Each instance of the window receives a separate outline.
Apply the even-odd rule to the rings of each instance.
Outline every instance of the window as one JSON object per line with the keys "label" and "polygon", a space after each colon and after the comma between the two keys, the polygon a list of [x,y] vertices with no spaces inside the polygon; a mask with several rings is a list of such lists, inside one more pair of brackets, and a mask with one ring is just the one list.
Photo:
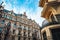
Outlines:
{"label": "window", "polygon": [[4,17],[7,18],[7,16],[8,15],[4,14]]}
{"label": "window", "polygon": [[51,15],[51,18],[52,22],[56,21],[53,15]]}
{"label": "window", "polygon": [[37,39],[34,33],[32,34],[33,40],[37,40]]}
{"label": "window", "polygon": [[[49,29],[51,30],[52,38],[54,40],[60,40],[60,28],[56,28],[54,29]],[[50,36],[49,38],[51,38]],[[59,25],[59,27],[60,27],[60,26]]]}
{"label": "window", "polygon": [[46,32],[44,32],[43,35],[43,40],[47,40]]}
{"label": "window", "polygon": [[[12,40],[15,40],[15,36],[12,36]],[[13,30],[13,34],[15,34],[15,30]]]}
{"label": "window", "polygon": [[22,29],[21,25],[20,24],[19,29]]}
{"label": "window", "polygon": [[9,19],[12,20],[12,17],[10,15]]}
{"label": "window", "polygon": [[25,37],[25,33],[24,31],[24,35]]}
{"label": "window", "polygon": [[24,40],[26,40],[26,37],[24,37]]}
{"label": "window", "polygon": [[28,32],[28,37],[30,37],[30,32]]}
{"label": "window", "polygon": [[24,32],[24,37],[25,35],[24,40],[26,40],[26,32]]}
{"label": "window", "polygon": [[3,21],[0,23],[4,24],[5,20],[1,20]]}
{"label": "window", "polygon": [[30,31],[30,27],[28,27],[28,31]]}
{"label": "window", "polygon": [[8,22],[7,26],[10,27],[11,26],[11,22]]}
{"label": "window", "polygon": [[60,14],[57,14],[56,17],[58,21],[59,23],[60,21]]}
{"label": "window", "polygon": [[0,19],[2,17],[1,13],[0,15]]}
{"label": "window", "polygon": [[29,40],[31,39],[29,38],[28,38]]}
{"label": "window", "polygon": [[19,31],[18,36],[18,40],[20,40],[21,31]]}
{"label": "window", "polygon": [[7,12],[10,14],[11,14],[11,12]]}
{"label": "window", "polygon": [[[56,18],[59,23],[60,21],[60,14],[55,15]],[[51,15],[52,22],[56,22],[56,21],[53,15]]]}
{"label": "window", "polygon": [[19,31],[18,35],[21,35],[21,31]]}
{"label": "window", "polygon": [[16,23],[14,23],[14,27],[16,28]]}
{"label": "window", "polygon": [[15,32],[15,30],[13,30],[13,35]]}
{"label": "window", "polygon": [[24,36],[26,36],[26,32],[24,32]]}
{"label": "window", "polygon": [[12,20],[16,21],[16,17],[13,17]]}
{"label": "window", "polygon": [[9,15],[7,15],[8,20],[9,19]]}
{"label": "window", "polygon": [[1,20],[4,22],[5,22],[5,20]]}
{"label": "window", "polygon": [[26,30],[26,27],[24,25],[24,30]]}

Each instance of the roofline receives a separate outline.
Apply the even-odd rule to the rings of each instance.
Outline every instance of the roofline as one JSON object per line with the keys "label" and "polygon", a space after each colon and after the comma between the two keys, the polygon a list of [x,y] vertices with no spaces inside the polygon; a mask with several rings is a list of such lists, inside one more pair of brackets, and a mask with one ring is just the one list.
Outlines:
{"label": "roofline", "polygon": [[42,0],[40,0],[39,3],[39,7],[43,7],[42,4]]}

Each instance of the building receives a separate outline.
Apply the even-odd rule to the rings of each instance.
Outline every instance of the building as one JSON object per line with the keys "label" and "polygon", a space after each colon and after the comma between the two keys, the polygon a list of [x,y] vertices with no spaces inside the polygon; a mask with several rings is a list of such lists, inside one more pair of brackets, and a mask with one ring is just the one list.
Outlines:
{"label": "building", "polygon": [[40,40],[40,26],[33,20],[27,18],[26,13],[25,11],[24,14],[17,14],[12,11],[14,10],[11,11],[4,9],[4,7],[0,5],[0,40]]}
{"label": "building", "polygon": [[40,0],[40,5],[38,6],[43,7],[42,15],[41,16],[47,20],[45,20],[43,22],[41,32],[42,36],[42,40],[60,40],[60,0]]}

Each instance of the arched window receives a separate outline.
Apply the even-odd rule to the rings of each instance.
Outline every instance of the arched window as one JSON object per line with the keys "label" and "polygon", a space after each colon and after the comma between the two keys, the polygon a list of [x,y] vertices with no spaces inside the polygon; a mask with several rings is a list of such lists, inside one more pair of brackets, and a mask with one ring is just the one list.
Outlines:
{"label": "arched window", "polygon": [[26,36],[27,36],[25,31],[24,34],[24,40],[26,40]]}

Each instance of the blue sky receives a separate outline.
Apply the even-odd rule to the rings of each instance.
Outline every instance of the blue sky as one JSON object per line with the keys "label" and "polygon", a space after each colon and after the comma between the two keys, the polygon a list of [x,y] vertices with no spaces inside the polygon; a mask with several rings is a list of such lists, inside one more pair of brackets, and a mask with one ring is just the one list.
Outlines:
{"label": "blue sky", "polygon": [[0,0],[0,4],[2,1],[5,2],[3,4],[4,8],[8,10],[13,10],[15,13],[20,14],[18,13],[22,14],[20,13],[24,14],[22,13],[26,12],[26,16],[27,15],[29,19],[35,20],[39,25],[42,25],[42,21],[45,20],[41,17],[41,13],[42,9],[43,8],[39,7],[39,2],[40,0]]}

